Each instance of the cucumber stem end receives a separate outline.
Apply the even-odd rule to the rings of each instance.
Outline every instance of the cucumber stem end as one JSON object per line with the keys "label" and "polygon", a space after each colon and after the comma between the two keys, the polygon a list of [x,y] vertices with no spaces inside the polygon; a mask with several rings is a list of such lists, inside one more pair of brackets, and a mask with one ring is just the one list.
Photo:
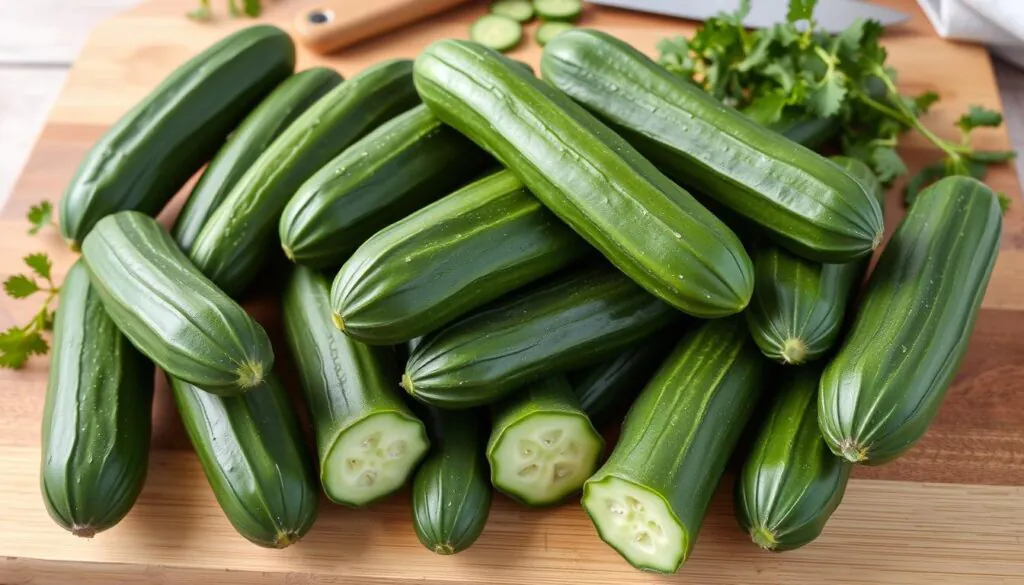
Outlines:
{"label": "cucumber stem end", "polygon": [[247,389],[254,388],[262,383],[264,379],[264,372],[263,363],[259,361],[246,361],[239,366],[236,371],[238,378],[238,384],[240,388]]}
{"label": "cucumber stem end", "polygon": [[751,528],[750,532],[750,536],[753,542],[762,549],[769,550],[774,550],[779,545],[774,533],[770,530],[763,526],[756,526]]}
{"label": "cucumber stem end", "polygon": [[275,536],[274,547],[280,549],[285,548],[299,541],[300,535],[290,531],[286,532],[280,532]]}
{"label": "cucumber stem end", "polygon": [[855,440],[851,438],[845,438],[839,444],[841,456],[851,463],[861,463],[868,459],[867,453],[868,447],[857,444]]}
{"label": "cucumber stem end", "polygon": [[282,243],[282,250],[288,260],[294,263],[295,259],[294,253],[291,248],[287,245]]}
{"label": "cucumber stem end", "polygon": [[456,552],[454,548],[451,544],[447,542],[443,542],[435,545],[432,549],[434,553],[442,555],[451,555]]}
{"label": "cucumber stem end", "polygon": [[343,318],[337,313],[332,313],[331,319],[335,327],[339,330],[345,332],[345,326]]}
{"label": "cucumber stem end", "polygon": [[414,387],[411,378],[407,373],[403,373],[400,384],[410,395],[414,395]]}
{"label": "cucumber stem end", "polygon": [[807,347],[803,340],[796,338],[790,338],[785,341],[781,355],[784,363],[794,365],[801,364],[807,356]]}
{"label": "cucumber stem end", "polygon": [[75,536],[89,539],[93,538],[98,531],[95,526],[87,525],[76,525],[71,525],[70,532]]}

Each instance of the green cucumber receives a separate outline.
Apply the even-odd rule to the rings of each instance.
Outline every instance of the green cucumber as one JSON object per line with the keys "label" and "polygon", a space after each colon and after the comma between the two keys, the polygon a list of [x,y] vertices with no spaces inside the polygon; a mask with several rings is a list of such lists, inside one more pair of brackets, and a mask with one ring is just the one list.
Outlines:
{"label": "green cucumber", "polygon": [[[786,364],[799,364],[818,359],[831,349],[839,336],[850,299],[864,278],[869,259],[840,264],[822,264],[803,259],[775,246],[759,246],[753,254],[755,270],[755,289],[752,301],[746,312],[749,327],[755,341],[766,356]],[[871,169],[859,161],[845,157],[833,157],[833,161],[864,184],[881,205],[884,201],[884,190]]]}
{"label": "green cucumber", "polygon": [[261,99],[294,70],[295,48],[287,33],[275,26],[260,25],[246,28],[226,37],[180,66],[146,97],[120,118],[92,147],[65,191],[59,207],[61,235],[75,250],[95,224],[106,215],[123,210],[134,210],[153,215],[210,159],[235,127]]}
{"label": "green cucumber", "polygon": [[172,234],[182,250],[189,250],[205,223],[238,180],[279,135],[302,113],[327,92],[342,81],[341,76],[332,69],[317,67],[296,74],[285,80],[247,116],[213,158],[197,182],[175,222]]}
{"label": "green cucumber", "polygon": [[210,394],[176,378],[168,377],[181,419],[219,504],[229,521],[242,536],[257,545],[273,548],[283,548],[297,542],[311,527],[317,515],[319,495],[314,483],[313,474],[296,417],[287,394],[274,375],[268,375],[259,387],[239,397],[222,397]]}
{"label": "green cucumber", "polygon": [[584,485],[583,505],[601,538],[637,568],[663,573],[675,573],[692,551],[709,502],[733,450],[759,398],[764,362],[748,335],[742,316],[704,322],[698,329],[686,334],[634,403],[627,416],[618,443],[605,464]]}
{"label": "green cucumber", "polygon": [[519,21],[507,16],[495,14],[487,14],[480,17],[470,25],[469,34],[471,40],[497,51],[504,52],[510,51],[520,43],[523,35],[522,26]]}
{"label": "green cucumber", "polygon": [[824,118],[819,117],[809,118],[784,118],[774,124],[768,125],[772,130],[780,133],[791,140],[809,149],[815,149],[835,136],[840,128],[840,121],[835,116]]}
{"label": "green cucumber", "polygon": [[975,179],[957,176],[944,179],[920,193],[887,245],[871,275],[849,335],[825,371],[820,384],[818,417],[821,430],[833,453],[854,462],[877,465],[897,458],[921,438],[934,418],[963,357],[999,250],[1002,216],[996,194]]}
{"label": "green cucumber", "polygon": [[259,385],[272,368],[274,356],[267,333],[243,309],[215,286],[190,263],[167,232],[152,218],[136,211],[122,211],[101,219],[82,243],[83,258],[93,286],[112,320],[133,345],[167,373],[214,394],[237,395]]}
{"label": "green cucumber", "polygon": [[558,375],[534,382],[500,402],[495,407],[491,433],[487,446],[487,457],[490,464],[491,481],[497,489],[530,506],[544,506],[558,503],[579,489],[596,468],[603,446],[603,440],[580,407],[579,401],[565,377]]}
{"label": "green cucumber", "polygon": [[515,388],[555,373],[567,371],[599,361],[645,338],[661,328],[673,325],[682,315],[609,266],[584,271],[525,291],[454,322],[427,337],[416,347],[407,363],[402,385],[415,398],[438,407],[457,408],[491,403]]}
{"label": "green cucumber", "polygon": [[575,22],[580,16],[583,9],[583,5],[581,0],[533,0],[533,7],[539,18],[546,21],[569,22]]}
{"label": "green cucumber", "polygon": [[355,252],[338,273],[332,288],[332,307],[335,323],[350,335],[368,344],[397,344],[425,334],[517,288],[565,268],[584,257],[590,250],[586,243],[543,207],[510,172],[502,171],[477,181],[375,234]]}
{"label": "green cucumber", "polygon": [[390,60],[372,66],[330,91],[298,117],[263,153],[238,181],[202,228],[190,252],[190,257],[199,269],[230,295],[240,294],[258,272],[271,246],[282,211],[301,184],[343,150],[387,120],[412,107],[418,102],[411,78],[411,63],[406,60]]}
{"label": "green cucumber", "polygon": [[346,149],[303,183],[284,209],[279,226],[280,241],[286,255],[295,262],[317,268],[338,267],[368,238],[383,228],[401,219],[468,181],[494,162],[470,141],[440,122],[423,104],[388,121]]}
{"label": "green cucumber", "polygon": [[719,101],[695,85],[676,76],[624,42],[597,30],[567,31],[545,47],[541,68],[543,77],[614,128],[677,182],[694,188],[754,222],[782,246],[799,255],[815,261],[843,263],[868,255],[880,244],[884,225],[879,205],[857,180],[814,152],[757,123]]}
{"label": "green cucumber", "polygon": [[53,347],[42,424],[41,488],[46,509],[55,522],[76,536],[90,537],[117,524],[131,509],[142,489],[146,477],[150,437],[153,388],[153,368],[151,363],[134,348],[115,326],[92,288],[84,265],[79,260],[68,271],[62,284],[54,326]]}
{"label": "green cucumber", "polygon": [[491,504],[492,494],[483,447],[485,438],[479,413],[471,411],[446,411],[427,407],[431,437],[431,452],[415,474],[412,491],[412,508],[413,527],[420,542],[431,551],[443,555],[451,555],[467,549],[478,539],[487,521]]}
{"label": "green cucumber", "polygon": [[830,517],[842,500],[852,465],[833,455],[822,437],[817,420],[817,397],[821,368],[807,367],[789,371],[762,423],[751,450],[736,480],[734,494],[736,515],[743,530],[749,534],[754,543],[768,550],[783,551],[802,547],[818,537]]}
{"label": "green cucumber", "polygon": [[495,0],[490,6],[490,13],[512,19],[522,23],[530,22],[534,16],[534,10],[533,6],[529,0]]}
{"label": "green cucumber", "polygon": [[426,104],[445,122],[459,130],[496,156],[540,201],[642,287],[674,307],[700,317],[717,317],[739,312],[748,304],[753,288],[753,268],[738,238],[717,218],[663,174],[619,136],[554,87],[530,75],[513,62],[477,44],[453,39],[434,42],[417,57],[414,69],[415,86]]}
{"label": "green cucumber", "polygon": [[558,35],[575,27],[572,23],[552,21],[542,23],[537,29],[535,33],[535,40],[541,47],[545,46]]}
{"label": "green cucumber", "polygon": [[334,502],[354,506],[363,506],[392,493],[403,485],[430,445],[423,425],[402,401],[392,348],[366,346],[342,334],[330,322],[328,283],[322,275],[308,268],[297,267],[289,279],[282,302],[286,337],[300,375],[302,389],[316,437],[321,483],[327,496]]}
{"label": "green cucumber", "polygon": [[629,404],[646,384],[672,348],[676,335],[663,334],[628,349],[611,358],[582,370],[578,370],[569,374],[569,381],[580,402],[581,408],[596,425],[601,425],[612,419],[622,420],[628,409]]}

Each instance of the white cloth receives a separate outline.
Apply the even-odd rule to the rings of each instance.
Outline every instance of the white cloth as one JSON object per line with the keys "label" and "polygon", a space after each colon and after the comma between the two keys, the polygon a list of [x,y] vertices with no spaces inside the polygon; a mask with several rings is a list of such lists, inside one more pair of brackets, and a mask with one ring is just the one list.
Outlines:
{"label": "white cloth", "polygon": [[919,4],[940,36],[947,38],[977,42],[988,45],[992,52],[1024,69],[1024,0],[918,0]]}

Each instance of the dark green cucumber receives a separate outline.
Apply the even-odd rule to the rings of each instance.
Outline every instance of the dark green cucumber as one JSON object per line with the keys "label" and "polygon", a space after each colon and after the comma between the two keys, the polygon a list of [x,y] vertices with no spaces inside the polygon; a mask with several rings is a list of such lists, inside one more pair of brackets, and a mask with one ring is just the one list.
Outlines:
{"label": "dark green cucumber", "polygon": [[196,451],[205,474],[221,508],[233,526],[243,537],[260,546],[282,549],[298,541],[311,527],[317,515],[319,495],[295,414],[285,390],[273,375],[268,375],[260,386],[240,397],[222,397],[210,394],[178,379],[168,377],[183,424]]}
{"label": "dark green cucumber", "polygon": [[317,67],[297,73],[284,81],[247,116],[213,158],[191,192],[175,223],[172,234],[183,250],[189,250],[205,223],[240,178],[277,137],[301,114],[317,100],[343,80],[333,69]]}
{"label": "dark green cucumber", "polygon": [[842,500],[852,465],[833,455],[822,437],[817,420],[817,395],[821,368],[813,366],[793,369],[787,373],[760,428],[752,448],[737,476],[734,492],[735,511],[741,527],[749,534],[754,543],[768,550],[783,551],[802,547],[818,537],[830,517]]}
{"label": "dark green cucumber", "polygon": [[328,283],[323,276],[309,268],[296,267],[285,290],[282,309],[287,340],[299,372],[304,396],[316,436],[322,487],[332,501],[353,506],[362,506],[392,493],[404,484],[428,449],[429,443],[423,424],[403,402],[391,347],[370,347],[348,337],[334,327],[330,320]]}
{"label": "dark green cucumber", "polygon": [[697,86],[679,78],[621,40],[601,32],[581,29],[563,33],[545,47],[541,68],[543,77],[613,127],[669,176],[710,196],[757,224],[781,245],[801,256],[821,262],[847,262],[870,254],[880,243],[884,226],[878,202],[852,177],[812,151],[759,124],[715,99]]}
{"label": "dark green cucumber", "polygon": [[199,272],[187,259],[170,236],[153,218],[134,211],[122,211],[101,219],[82,244],[83,256],[93,287],[114,323],[137,348],[167,373],[215,394],[236,395],[259,385],[274,363],[274,354],[264,329],[239,306]]}
{"label": "dark green cucumber", "polygon": [[153,365],[133,347],[112,322],[92,288],[85,267],[77,261],[67,273],[62,284],[54,327],[53,346],[42,426],[41,486],[44,504],[54,521],[77,536],[90,537],[117,524],[131,509],[142,489],[146,477],[150,437],[153,388]]}
{"label": "dark green cucumber", "polygon": [[[755,290],[753,299],[745,314],[755,341],[767,357],[788,364],[799,364],[817,359],[830,350],[839,337],[850,298],[863,280],[870,259],[866,259],[842,264],[822,264],[804,259],[776,246],[762,245],[753,252],[755,271]],[[859,161],[845,157],[833,157],[833,161],[864,184],[880,203],[884,203],[884,190],[871,169]]]}
{"label": "dark green cucumber", "polygon": [[470,141],[439,121],[424,105],[419,105],[385,123],[346,149],[303,183],[284,209],[279,226],[280,241],[286,255],[295,262],[317,268],[337,268],[370,236],[470,180],[494,161]]}
{"label": "dark green cucumber", "polygon": [[406,60],[390,60],[372,66],[330,91],[298,117],[263,153],[238,181],[202,228],[189,255],[200,270],[231,296],[240,293],[257,273],[272,244],[281,213],[300,185],[339,153],[384,122],[415,105],[418,101],[412,82],[412,63]]}
{"label": "dark green cucumber", "polygon": [[294,70],[295,48],[287,33],[273,26],[259,25],[243,29],[225,38],[180,66],[146,97],[117,121],[91,149],[77,170],[60,203],[60,229],[65,240],[75,249],[98,221],[108,214],[123,210],[136,210],[151,215],[158,213],[165,204],[218,150],[227,136],[258,102]]}
{"label": "dark green cucumber", "polygon": [[569,374],[569,381],[580,402],[581,408],[596,425],[601,425],[608,420],[616,418],[620,421],[625,414],[631,401],[643,388],[673,347],[679,335],[671,335],[675,331],[669,331],[628,349],[602,362]]}
{"label": "dark green cucumber", "polygon": [[524,292],[456,321],[427,337],[413,350],[401,383],[411,395],[426,403],[448,408],[469,407],[493,402],[511,390],[549,375],[570,370],[599,361],[665,327],[672,326],[682,315],[609,266],[584,271]]}
{"label": "dark green cucumber", "polygon": [[332,287],[332,307],[336,323],[348,334],[368,344],[397,344],[425,334],[513,290],[562,269],[581,259],[590,249],[586,243],[548,211],[506,170],[473,183],[375,234],[351,256],[339,272]]}
{"label": "dark green cucumber", "polygon": [[579,400],[562,374],[531,383],[495,405],[490,438],[487,445],[487,457],[490,464],[491,482],[498,489],[529,506],[544,506],[558,503],[579,489],[596,468],[603,446],[603,440],[581,408]]}
{"label": "dark green cucumber", "polygon": [[494,154],[541,202],[642,287],[676,308],[700,317],[717,317],[738,312],[748,304],[753,288],[753,268],[737,236],[687,192],[666,177],[628,143],[557,89],[529,74],[514,62],[480,45],[466,41],[444,40],[433,43],[416,58],[414,78],[419,94],[436,115]]}
{"label": "dark green cucumber", "polygon": [[741,316],[706,322],[685,336],[638,397],[627,415],[619,441],[606,463],[584,485],[583,505],[602,538],[636,568],[672,574],[685,562],[693,548],[709,502],[741,433],[758,401],[765,362],[751,341]]}
{"label": "dark green cucumber", "polygon": [[937,412],[965,352],[999,249],[1002,216],[996,195],[982,183],[968,177],[951,177],[941,180],[918,195],[908,213],[888,243],[872,273],[851,330],[837,354],[825,370],[819,392],[819,425],[833,453],[856,463],[879,464],[894,459],[909,449],[924,433]]}
{"label": "dark green cucumber", "polygon": [[486,439],[480,413],[469,411],[444,411],[428,407],[428,427],[431,432],[431,452],[415,474],[412,491],[412,507],[413,527],[420,542],[431,551],[443,555],[455,554],[469,548],[480,535],[488,518],[492,496],[492,491],[483,446]]}

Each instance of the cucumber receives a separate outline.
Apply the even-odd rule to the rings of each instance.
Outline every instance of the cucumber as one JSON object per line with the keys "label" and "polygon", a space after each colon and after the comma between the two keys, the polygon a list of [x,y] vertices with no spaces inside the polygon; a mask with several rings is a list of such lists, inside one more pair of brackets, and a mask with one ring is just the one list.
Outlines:
{"label": "cucumber", "polygon": [[457,321],[426,337],[414,350],[407,364],[402,384],[411,395],[426,403],[445,408],[458,408],[491,403],[515,388],[555,373],[567,371],[599,361],[673,323],[682,316],[665,303],[645,292],[622,274],[607,266],[584,271],[525,291]]}
{"label": "cucumber", "polygon": [[649,340],[628,349],[611,358],[582,370],[571,372],[568,379],[580,402],[581,407],[595,425],[600,426],[612,419],[622,420],[630,403],[649,380],[677,341],[678,335],[660,334]]}
{"label": "cucumber", "polygon": [[490,13],[512,19],[522,23],[530,22],[534,17],[534,10],[533,6],[529,0],[497,0],[490,5]]}
{"label": "cucumber", "polygon": [[403,402],[391,348],[366,346],[344,335],[329,322],[328,283],[318,272],[299,266],[291,275],[284,294],[282,308],[286,337],[300,375],[302,390],[315,433],[320,465],[320,479],[325,492],[332,501],[352,506],[362,506],[388,495],[403,485],[430,445],[423,425]]}
{"label": "cucumber", "polygon": [[238,180],[289,124],[323,95],[343,80],[338,73],[328,68],[316,67],[293,75],[284,81],[247,116],[213,158],[197,182],[175,222],[172,234],[182,250],[189,250],[205,223]]}
{"label": "cucumber", "polygon": [[388,121],[343,151],[302,184],[284,209],[279,226],[280,241],[286,255],[295,262],[317,268],[338,267],[371,235],[463,184],[494,162],[471,142],[441,122],[422,104]]}
{"label": "cucumber", "polygon": [[121,210],[134,210],[153,215],[212,157],[228,135],[258,102],[294,70],[295,48],[287,33],[274,26],[258,25],[231,34],[180,66],[146,97],[125,114],[96,142],[78,168],[59,205],[61,235],[75,251],[83,239],[102,217]]}
{"label": "cucumber", "polygon": [[533,6],[537,14],[542,20],[549,21],[572,22],[578,19],[582,12],[583,6],[581,0],[533,0]]}
{"label": "cucumber", "polygon": [[428,457],[416,472],[412,492],[412,508],[413,527],[418,538],[425,547],[438,554],[451,555],[467,549],[478,539],[486,523],[491,505],[492,494],[483,447],[485,438],[479,414],[472,411],[444,411],[427,407],[432,448]]}
{"label": "cucumber", "polygon": [[982,183],[967,177],[948,177],[921,192],[886,247],[872,273],[849,335],[825,371],[820,384],[818,417],[822,432],[833,453],[856,463],[879,464],[890,461],[908,450],[925,432],[940,405],[964,355],[998,253],[1002,218],[996,195]]}
{"label": "cucumber", "polygon": [[758,225],[779,244],[798,255],[820,262],[844,263],[870,254],[881,242],[883,227],[881,210],[876,200],[857,180],[812,151],[759,124],[715,99],[697,86],[679,78],[621,40],[595,30],[580,30],[565,32],[545,48],[541,68],[543,78],[595,113],[676,181],[706,194]]}
{"label": "cucumber", "polygon": [[112,322],[92,288],[85,268],[80,260],[68,271],[62,284],[54,327],[53,347],[42,424],[41,490],[47,511],[56,523],[76,536],[90,537],[117,524],[131,509],[142,489],[147,471],[153,390],[153,365],[133,347]]}
{"label": "cucumber", "polygon": [[769,125],[771,129],[783,135],[793,141],[809,149],[816,149],[836,135],[840,128],[840,122],[835,116],[824,118],[817,117],[811,118],[803,118],[785,117],[777,123]]}
{"label": "cucumber", "polygon": [[388,60],[369,68],[330,91],[298,117],[265,151],[238,181],[202,228],[190,252],[190,257],[199,269],[230,295],[240,294],[258,272],[273,242],[273,232],[288,201],[303,182],[343,150],[387,120],[412,107],[418,102],[411,80],[411,63],[406,60]]}
{"label": "cucumber", "polygon": [[712,494],[722,475],[727,462],[759,398],[764,362],[748,335],[742,316],[705,322],[685,336],[638,397],[627,415],[619,441],[608,460],[584,485],[583,505],[601,538],[637,568],[663,573],[674,573],[690,555]]}
{"label": "cucumber", "polygon": [[603,446],[603,440],[580,407],[579,401],[565,377],[559,375],[534,382],[501,402],[495,407],[491,434],[487,444],[487,453],[493,485],[506,494],[530,506],[544,506],[558,503],[579,489],[596,468]]}
{"label": "cucumber", "polygon": [[134,346],[168,374],[215,394],[235,396],[259,385],[274,363],[274,355],[267,333],[243,309],[215,286],[190,263],[168,234],[153,218],[134,211],[122,211],[102,219],[82,243],[83,258],[94,289],[112,320]]}
{"label": "cucumber", "polygon": [[[755,290],[753,300],[745,313],[751,333],[762,352],[771,359],[788,364],[800,364],[817,359],[829,351],[838,339],[850,300],[864,278],[869,259],[840,264],[822,264],[803,259],[775,246],[759,246],[753,255],[755,270]],[[871,169],[859,161],[845,157],[833,157],[833,161],[864,184],[881,205],[884,201],[884,190]]]}
{"label": "cucumber", "polygon": [[574,28],[573,24],[565,22],[552,21],[542,23],[537,29],[535,33],[535,41],[542,47],[560,34]]}
{"label": "cucumber", "polygon": [[273,375],[268,375],[260,386],[240,397],[222,397],[211,394],[173,377],[168,378],[181,419],[220,507],[235,529],[248,540],[263,547],[283,548],[297,542],[311,527],[317,514],[319,496],[296,417],[288,397],[280,383]]}
{"label": "cucumber", "polygon": [[477,44],[453,40],[435,41],[415,59],[414,79],[421,97],[440,119],[458,129],[497,157],[540,201],[639,285],[674,307],[700,317],[717,317],[742,311],[751,297],[754,271],[740,241],[727,227],[638,153],[629,144],[554,87],[530,75],[513,62]]}
{"label": "cucumber", "polygon": [[487,14],[480,17],[470,25],[469,34],[471,40],[496,51],[506,52],[516,47],[522,41],[523,31],[520,22],[507,16],[492,14]]}
{"label": "cucumber", "polygon": [[343,266],[334,280],[331,303],[335,321],[346,333],[363,342],[375,344],[397,344],[425,334],[517,288],[565,268],[591,251],[588,245],[540,204],[510,172],[502,171],[477,181],[377,233],[361,246]]}
{"label": "cucumber", "polygon": [[752,448],[737,476],[734,492],[735,511],[741,526],[758,546],[768,550],[785,551],[802,547],[818,537],[830,517],[842,500],[852,465],[834,456],[823,439],[817,423],[817,393],[822,368],[812,366],[788,371],[757,434]]}

